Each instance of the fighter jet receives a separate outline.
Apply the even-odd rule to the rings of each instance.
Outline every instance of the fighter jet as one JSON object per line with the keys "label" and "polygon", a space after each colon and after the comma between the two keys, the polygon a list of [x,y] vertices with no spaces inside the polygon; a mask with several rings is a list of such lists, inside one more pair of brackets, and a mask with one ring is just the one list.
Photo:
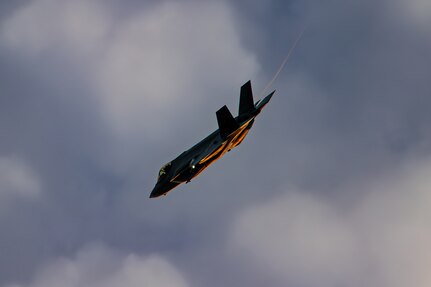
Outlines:
{"label": "fighter jet", "polygon": [[226,105],[219,109],[216,113],[217,120],[219,128],[201,141],[191,148],[185,151],[176,158],[162,167],[159,172],[157,182],[149,197],[154,198],[164,195],[182,183],[187,183],[197,176],[212,164],[232,149],[241,144],[252,126],[256,117],[270,100],[275,92],[275,90],[263,99],[254,103],[252,91],[251,82],[249,81],[241,87],[240,92],[239,112],[237,117],[233,117]]}

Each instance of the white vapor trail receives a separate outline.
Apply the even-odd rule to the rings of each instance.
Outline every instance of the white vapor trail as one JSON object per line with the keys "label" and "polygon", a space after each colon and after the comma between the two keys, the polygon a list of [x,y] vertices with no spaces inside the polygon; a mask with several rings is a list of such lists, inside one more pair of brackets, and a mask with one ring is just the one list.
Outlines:
{"label": "white vapor trail", "polygon": [[301,32],[296,39],[293,45],[289,50],[288,53],[281,64],[279,68],[273,77],[265,87],[262,91],[260,95],[260,98],[264,95],[267,90],[273,83],[277,78],[287,63],[292,53],[297,45],[297,44],[302,37],[302,36],[306,29],[306,27],[305,25]]}

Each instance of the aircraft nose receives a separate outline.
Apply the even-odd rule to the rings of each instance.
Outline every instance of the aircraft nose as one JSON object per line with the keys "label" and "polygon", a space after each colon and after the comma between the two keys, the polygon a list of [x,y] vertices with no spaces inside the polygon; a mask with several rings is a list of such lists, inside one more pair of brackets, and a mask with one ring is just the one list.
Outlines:
{"label": "aircraft nose", "polygon": [[150,196],[148,197],[150,198],[154,198],[157,196],[153,193],[155,192],[151,192]]}
{"label": "aircraft nose", "polygon": [[161,195],[160,188],[157,184],[153,189],[151,193],[150,194],[149,198],[153,198],[157,197]]}
{"label": "aircraft nose", "polygon": [[149,198],[154,198],[158,196],[156,195],[157,193],[157,191],[156,187],[155,187],[150,194]]}

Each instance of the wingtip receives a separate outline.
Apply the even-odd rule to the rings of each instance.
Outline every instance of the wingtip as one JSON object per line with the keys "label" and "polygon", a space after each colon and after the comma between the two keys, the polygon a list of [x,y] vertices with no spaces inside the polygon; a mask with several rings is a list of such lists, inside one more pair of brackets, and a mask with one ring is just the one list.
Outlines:
{"label": "wingtip", "polygon": [[274,94],[275,94],[276,90],[274,90],[266,96],[265,99],[267,99],[266,103],[267,102],[271,99]]}

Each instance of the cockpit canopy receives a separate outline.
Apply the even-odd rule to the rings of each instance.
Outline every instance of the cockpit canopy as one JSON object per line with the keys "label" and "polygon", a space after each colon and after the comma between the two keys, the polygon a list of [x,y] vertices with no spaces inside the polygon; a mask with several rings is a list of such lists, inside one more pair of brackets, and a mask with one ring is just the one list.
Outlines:
{"label": "cockpit canopy", "polygon": [[166,164],[160,169],[158,176],[158,181],[159,181],[165,176],[166,176],[170,169],[172,165],[171,166],[171,162],[170,162]]}

